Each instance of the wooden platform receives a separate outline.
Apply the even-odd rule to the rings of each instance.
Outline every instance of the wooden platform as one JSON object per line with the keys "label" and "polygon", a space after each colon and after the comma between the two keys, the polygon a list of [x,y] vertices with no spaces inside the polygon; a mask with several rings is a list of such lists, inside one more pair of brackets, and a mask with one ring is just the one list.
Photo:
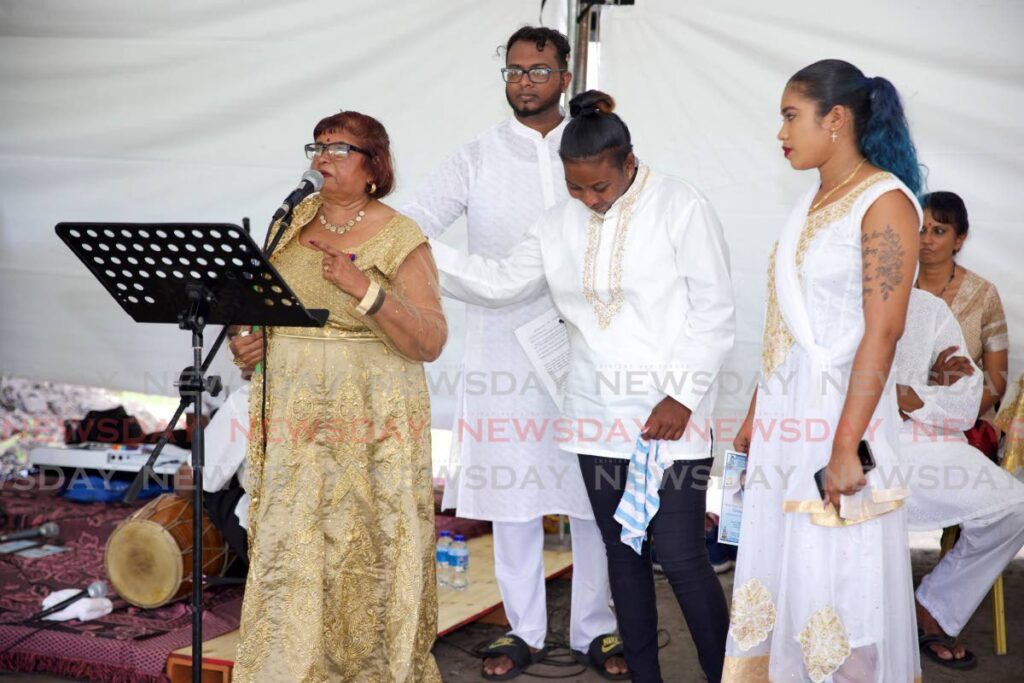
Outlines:
{"label": "wooden platform", "polygon": [[[439,635],[444,635],[462,626],[480,619],[501,607],[501,597],[494,573],[493,546],[493,536],[489,535],[469,540],[470,555],[469,578],[469,586],[466,590],[458,592],[450,589],[440,589],[438,599],[439,604],[438,625]],[[556,551],[544,550],[545,575],[549,581],[571,570],[572,564],[571,550]]]}
{"label": "wooden platform", "polygon": [[[489,535],[467,541],[470,550],[469,587],[463,591],[440,589],[438,597],[439,606],[438,623],[438,635],[444,635],[465,625],[482,619],[501,609],[501,596],[494,574],[493,537]],[[231,679],[231,674],[239,639],[237,630],[205,642],[203,647],[204,683],[228,683]],[[168,660],[167,673],[173,683],[186,683],[191,680],[191,646],[173,652]],[[572,567],[571,550],[544,550],[545,577],[550,580],[569,572]]]}

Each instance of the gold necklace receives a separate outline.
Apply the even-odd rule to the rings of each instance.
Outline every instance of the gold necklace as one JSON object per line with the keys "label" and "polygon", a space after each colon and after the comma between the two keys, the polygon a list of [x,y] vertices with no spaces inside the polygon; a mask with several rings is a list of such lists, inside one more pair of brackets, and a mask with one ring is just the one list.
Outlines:
{"label": "gold necklace", "polygon": [[863,158],[848,177],[829,191],[816,203],[811,206],[810,211],[812,213],[825,203],[835,192],[850,182],[867,160],[866,158]]}
{"label": "gold necklace", "polygon": [[343,234],[351,230],[358,223],[362,220],[365,215],[365,210],[360,210],[355,217],[351,218],[342,225],[336,225],[327,221],[323,212],[320,213],[319,220],[322,226],[329,231],[338,234]]}
{"label": "gold necklace", "polygon": [[[952,282],[956,274],[957,266],[954,262],[954,265],[952,271],[948,279],[945,284],[936,296],[939,298],[943,298],[944,293],[948,287]],[[918,289],[921,289],[919,282],[919,275],[913,286]]]}

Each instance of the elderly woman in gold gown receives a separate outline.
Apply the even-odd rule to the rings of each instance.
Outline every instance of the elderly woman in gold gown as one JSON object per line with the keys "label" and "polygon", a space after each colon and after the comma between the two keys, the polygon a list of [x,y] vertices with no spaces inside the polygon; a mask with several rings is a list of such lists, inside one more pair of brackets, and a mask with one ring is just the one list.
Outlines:
{"label": "elderly woman in gold gown", "polygon": [[[323,328],[274,327],[267,330],[266,370],[253,376],[249,468],[251,550],[234,681],[244,682],[441,681],[431,650],[435,638],[437,608],[430,442],[430,407],[423,365],[439,356],[447,336],[434,263],[427,241],[415,223],[378,200],[389,193],[394,181],[387,133],[377,120],[355,112],[341,112],[318,122],[306,153],[325,180],[322,190],[301,203],[270,259],[306,307],[328,309],[331,315]],[[262,332],[236,338],[232,345],[237,365],[251,367],[264,358]]]}

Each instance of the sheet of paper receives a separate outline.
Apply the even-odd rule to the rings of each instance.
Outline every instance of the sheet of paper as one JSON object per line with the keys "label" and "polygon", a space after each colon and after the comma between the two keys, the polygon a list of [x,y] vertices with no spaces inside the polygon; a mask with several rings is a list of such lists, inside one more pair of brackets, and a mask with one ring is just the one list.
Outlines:
{"label": "sheet of paper", "polygon": [[564,389],[569,369],[569,343],[567,331],[555,308],[549,310],[515,330],[515,335],[531,363],[541,382],[560,410],[562,409]]}
{"label": "sheet of paper", "polygon": [[20,540],[10,541],[0,544],[0,554],[4,554],[15,553],[30,548],[34,547],[39,544],[39,539],[24,539]]}
{"label": "sheet of paper", "polygon": [[722,499],[720,511],[719,532],[718,542],[731,545],[738,545],[743,509],[743,497],[745,485],[747,460],[747,455],[735,451],[727,450],[725,454],[725,460],[722,478]]}
{"label": "sheet of paper", "polygon": [[20,557],[31,559],[38,559],[65,552],[70,548],[60,546],[50,545],[44,545],[42,546],[26,549],[16,553]]}

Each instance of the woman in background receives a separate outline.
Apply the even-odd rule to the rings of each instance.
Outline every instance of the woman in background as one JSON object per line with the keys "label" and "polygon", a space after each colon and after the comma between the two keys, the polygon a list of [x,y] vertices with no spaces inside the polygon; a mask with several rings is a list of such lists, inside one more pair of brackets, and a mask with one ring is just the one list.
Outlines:
{"label": "woman in background", "polygon": [[976,424],[966,432],[969,443],[995,461],[998,447],[998,437],[992,425],[998,404],[1007,389],[1008,355],[1008,334],[1006,318],[997,289],[993,284],[957,263],[955,259],[968,236],[969,224],[967,211],[963,200],[953,192],[939,191],[925,195],[923,201],[924,217],[919,258],[920,272],[916,286],[941,298],[949,305],[960,324],[967,346],[962,352],[970,356],[984,374],[984,391]]}

